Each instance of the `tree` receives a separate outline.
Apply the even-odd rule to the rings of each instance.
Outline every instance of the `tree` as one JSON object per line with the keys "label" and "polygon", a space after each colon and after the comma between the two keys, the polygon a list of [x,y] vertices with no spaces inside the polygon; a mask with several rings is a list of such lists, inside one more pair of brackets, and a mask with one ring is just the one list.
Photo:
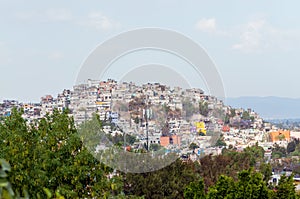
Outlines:
{"label": "tree", "polygon": [[242,118],[244,120],[251,120],[250,116],[248,111],[243,111],[241,119]]}
{"label": "tree", "polygon": [[204,190],[204,182],[202,178],[197,182],[192,182],[185,188],[184,193],[184,198],[187,199],[206,199],[205,193]]}
{"label": "tree", "polygon": [[139,124],[139,120],[140,122],[139,117],[136,116],[134,119],[134,122],[135,124]]}
{"label": "tree", "polygon": [[151,144],[150,147],[150,151],[153,151],[151,150],[156,151],[157,151],[163,148],[161,145],[157,144]]}
{"label": "tree", "polygon": [[277,158],[286,157],[287,153],[286,149],[285,148],[280,146],[277,144],[275,144],[272,150],[272,158]]}
{"label": "tree", "polygon": [[237,181],[236,187],[235,198],[238,199],[252,198],[253,199],[268,199],[268,191],[265,182],[263,181],[263,177],[261,173],[257,173],[252,171],[252,169],[248,169],[243,171],[239,173],[238,178],[238,183]]}
{"label": "tree", "polygon": [[[118,134],[118,133],[113,136],[111,134],[105,135],[113,144],[123,146],[124,144],[124,138],[124,134]],[[136,140],[136,137],[132,135],[126,134],[125,137],[125,142],[126,142],[125,144],[128,145],[133,145]]]}
{"label": "tree", "polygon": [[8,172],[12,171],[11,170],[11,168],[8,162],[3,159],[0,159],[0,198],[12,198],[16,195],[15,194],[12,188],[11,184],[8,180],[7,178],[8,176]]}
{"label": "tree", "polygon": [[224,119],[224,123],[227,124],[231,123],[230,122],[230,115],[228,114],[226,114]]}
{"label": "tree", "polygon": [[296,145],[295,141],[292,141],[288,143],[287,148],[287,152],[288,154],[295,151],[296,147]]}
{"label": "tree", "polygon": [[256,145],[250,147],[246,147],[244,150],[244,152],[248,154],[250,158],[250,166],[256,166],[254,165],[258,162],[263,162],[264,154],[265,151],[264,151],[263,147],[257,145],[259,144],[257,142]]}
{"label": "tree", "polygon": [[197,148],[199,148],[199,146],[197,144],[193,143],[191,143],[189,147],[189,149],[193,150]]}
{"label": "tree", "polygon": [[259,169],[263,176],[263,181],[264,179],[265,183],[269,183],[268,182],[270,179],[272,175],[272,168],[270,164],[271,163],[263,163],[260,165],[260,169]]}
{"label": "tree", "polygon": [[267,188],[266,184],[263,180],[262,173],[254,172],[252,169],[244,170],[238,173],[238,180],[235,182],[233,178],[224,175],[220,175],[215,185],[211,186],[208,191],[206,197],[204,191],[204,184],[202,179],[197,183],[192,181],[186,188],[184,194],[185,198],[196,198],[219,199],[224,199],[222,198],[231,199],[243,199],[247,198],[258,199],[269,199],[269,192]]}
{"label": "tree", "polygon": [[217,141],[216,144],[216,146],[223,147],[221,146],[226,146],[226,144],[221,136]]}
{"label": "tree", "polygon": [[203,177],[205,184],[205,190],[207,191],[209,187],[214,185],[218,180],[220,176],[225,174],[228,176],[234,178],[232,179],[237,179],[237,175],[239,170],[247,169],[250,167],[249,162],[249,157],[243,153],[231,152],[233,153],[228,153],[224,155],[211,156],[213,155],[205,156],[200,159],[200,166],[196,167],[196,171]]}
{"label": "tree", "polygon": [[293,176],[290,176],[288,177],[284,175],[280,178],[277,188],[276,186],[277,191],[275,193],[275,199],[280,199],[284,198],[289,199],[295,199],[297,198],[296,195],[295,187],[293,183]]}
{"label": "tree", "polygon": [[285,136],[282,134],[281,134],[277,136],[277,139],[281,141],[285,139]]}
{"label": "tree", "polygon": [[230,117],[232,117],[236,116],[236,111],[233,107],[231,110],[230,108]]}
{"label": "tree", "polygon": [[221,175],[215,185],[209,188],[209,190],[207,196],[208,199],[217,199],[230,198],[234,198],[235,192],[235,185],[234,180],[230,177],[226,177],[228,176]]}
{"label": "tree", "polygon": [[193,170],[194,164],[190,162],[185,163],[178,159],[174,162],[168,166],[159,170],[151,172],[145,173],[124,173],[124,193],[127,195],[144,196],[146,199],[151,198],[183,198],[184,194],[185,187],[189,185],[191,181],[194,182],[199,179]]}
{"label": "tree", "polygon": [[208,103],[207,102],[202,100],[202,101],[199,102],[199,108],[200,114],[206,117],[208,116],[209,111],[208,107]]}
{"label": "tree", "polygon": [[196,171],[203,177],[205,184],[205,190],[207,191],[209,187],[214,185],[218,180],[221,175],[226,175],[233,178],[234,180],[238,180],[238,171],[246,170],[256,165],[256,163],[263,161],[264,151],[262,147],[256,145],[251,147],[246,148],[243,152],[238,152],[232,148],[232,149],[222,149],[222,155],[213,156],[211,155],[205,156],[199,160],[201,165],[202,166],[196,167]]}
{"label": "tree", "polygon": [[[11,164],[11,172],[9,178],[13,188],[17,192],[22,193],[24,189],[28,191],[30,198],[47,198],[50,194],[62,195],[68,198],[106,197],[112,194],[118,195],[122,186],[117,186],[115,178],[109,179],[106,177],[112,170],[96,160],[86,148],[77,133],[73,119],[68,116],[68,111],[61,112],[54,110],[53,114],[41,119],[36,125],[32,124],[28,127],[25,121],[22,117],[22,111],[18,111],[13,108],[11,116],[6,118],[3,124],[0,124],[0,137],[2,141],[0,144],[0,157],[5,159]],[[114,188],[119,187],[119,189]]]}

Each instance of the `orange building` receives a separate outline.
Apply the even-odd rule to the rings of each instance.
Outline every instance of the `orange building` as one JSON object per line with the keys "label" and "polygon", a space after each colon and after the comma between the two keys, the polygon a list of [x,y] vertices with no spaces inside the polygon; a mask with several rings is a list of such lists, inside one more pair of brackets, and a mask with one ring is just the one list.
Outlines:
{"label": "orange building", "polygon": [[171,136],[161,136],[160,139],[160,145],[164,147],[170,145],[170,144],[175,145],[180,145],[180,137],[177,135],[173,135]]}
{"label": "orange building", "polygon": [[222,131],[225,132],[230,132],[230,127],[225,125],[222,127]]}
{"label": "orange building", "polygon": [[270,137],[272,142],[284,140],[285,141],[290,141],[290,131],[288,130],[277,130],[279,131],[270,132]]}

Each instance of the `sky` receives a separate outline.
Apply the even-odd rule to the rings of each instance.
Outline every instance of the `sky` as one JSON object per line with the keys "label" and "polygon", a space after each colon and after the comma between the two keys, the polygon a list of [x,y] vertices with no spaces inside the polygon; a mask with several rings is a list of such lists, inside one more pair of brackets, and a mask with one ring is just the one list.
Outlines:
{"label": "sky", "polygon": [[[83,62],[98,45],[120,33],[139,28],[154,27],[176,31],[190,38],[204,48],[215,64],[222,79],[226,97],[253,96],[273,96],[295,98],[300,98],[299,86],[300,62],[300,22],[299,1],[260,0],[229,0],[225,1],[213,0],[208,1],[194,0],[187,1],[171,0],[154,0],[150,1],[138,0],[117,1],[113,0],[107,1],[96,0],[86,1],[73,0],[72,2],[55,0],[51,1],[18,0],[0,0],[0,100],[7,99],[15,99],[28,102],[38,102],[42,96],[49,94],[56,95],[66,88],[70,89],[74,84]],[[176,58],[161,53],[156,60],[165,60],[159,64],[171,66],[175,64]],[[142,55],[138,53],[131,55],[131,60],[139,60],[140,66],[150,64],[148,60],[141,61],[148,51]],[[119,61],[115,66],[132,64],[129,60],[130,56]],[[152,52],[151,56],[155,58],[156,52]],[[122,76],[130,77],[129,73]]]}

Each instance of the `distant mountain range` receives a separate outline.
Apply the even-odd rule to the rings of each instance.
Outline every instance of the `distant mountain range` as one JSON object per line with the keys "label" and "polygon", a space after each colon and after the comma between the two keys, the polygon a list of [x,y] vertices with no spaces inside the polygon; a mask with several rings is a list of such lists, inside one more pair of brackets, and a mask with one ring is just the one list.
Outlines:
{"label": "distant mountain range", "polygon": [[275,97],[272,96],[268,97],[246,97],[230,98],[226,98],[225,104],[230,106],[234,108],[243,108],[245,109],[250,108],[256,112],[264,119],[299,119],[300,117],[300,98],[297,99],[293,98]]}

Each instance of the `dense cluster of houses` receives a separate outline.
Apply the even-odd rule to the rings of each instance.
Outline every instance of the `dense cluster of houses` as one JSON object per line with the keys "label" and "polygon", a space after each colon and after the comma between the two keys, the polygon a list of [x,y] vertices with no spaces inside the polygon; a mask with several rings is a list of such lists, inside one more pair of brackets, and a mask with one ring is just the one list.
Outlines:
{"label": "dense cluster of houses", "polygon": [[[135,143],[136,147],[145,144],[151,145],[156,144],[166,148],[174,148],[179,149],[183,153],[195,153],[199,155],[205,153],[210,153],[217,154],[221,152],[220,148],[212,146],[216,142],[215,138],[221,135],[223,140],[227,146],[231,145],[241,150],[246,147],[258,143],[268,149],[272,142],[278,142],[283,145],[288,141],[289,135],[276,141],[272,136],[272,132],[277,130],[269,123],[264,122],[262,118],[256,113],[250,109],[246,110],[242,109],[234,109],[234,113],[232,113],[232,108],[213,96],[207,95],[200,89],[191,88],[185,89],[178,87],[171,88],[171,87],[157,83],[150,83],[142,85],[137,85],[134,83],[123,82],[119,83],[113,80],[109,79],[107,81],[89,80],[83,84],[75,85],[71,91],[66,89],[55,98],[50,95],[42,97],[40,103],[20,103],[14,100],[6,100],[0,103],[0,118],[10,116],[12,107],[22,108],[24,112],[23,116],[28,123],[38,120],[47,114],[51,114],[54,109],[63,110],[68,109],[70,114],[74,118],[76,125],[80,125],[84,121],[91,119],[94,113],[98,114],[100,119],[104,122],[104,132],[113,134],[125,132],[138,138],[139,143]],[[199,123],[203,123],[205,130],[204,136],[199,135],[199,128],[197,127]],[[191,143],[197,144],[198,148],[192,151],[189,148]],[[226,115],[231,115],[228,122],[230,124],[224,124]],[[242,119],[245,111],[251,120]],[[207,108],[206,114],[200,111],[202,108]],[[205,107],[199,108],[200,103],[205,104]],[[112,124],[120,128],[112,128]]]}

